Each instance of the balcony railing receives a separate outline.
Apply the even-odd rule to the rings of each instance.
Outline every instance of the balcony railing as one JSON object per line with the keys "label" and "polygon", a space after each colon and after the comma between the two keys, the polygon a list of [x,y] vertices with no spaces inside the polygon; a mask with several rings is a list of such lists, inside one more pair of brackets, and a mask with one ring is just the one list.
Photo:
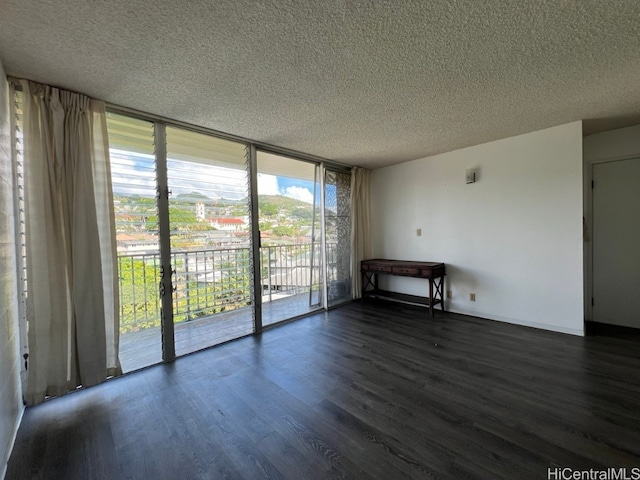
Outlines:
{"label": "balcony railing", "polygon": [[[251,250],[247,247],[172,252],[174,322],[187,321],[248,306],[252,304]],[[160,325],[160,309],[159,286],[161,261],[159,253],[143,253],[118,256],[120,299],[120,330],[123,334]],[[261,247],[260,252],[260,271],[263,301],[267,302],[286,296],[307,293],[313,290],[319,290],[321,282],[321,247],[319,243]],[[335,254],[334,244],[329,244],[326,251],[330,277]]]}

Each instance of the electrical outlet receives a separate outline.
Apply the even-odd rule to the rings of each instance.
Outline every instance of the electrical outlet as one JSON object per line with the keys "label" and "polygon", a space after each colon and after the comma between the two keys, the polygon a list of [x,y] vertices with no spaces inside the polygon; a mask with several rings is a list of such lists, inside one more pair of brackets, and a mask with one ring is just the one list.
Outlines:
{"label": "electrical outlet", "polygon": [[418,237],[422,236],[422,230],[421,228],[417,228],[416,230],[416,234]]}
{"label": "electrical outlet", "polygon": [[451,299],[452,297],[452,292],[451,290],[447,290],[446,293],[447,299]]}
{"label": "electrical outlet", "polygon": [[474,293],[470,293],[470,301],[475,302],[476,300],[476,294]]}

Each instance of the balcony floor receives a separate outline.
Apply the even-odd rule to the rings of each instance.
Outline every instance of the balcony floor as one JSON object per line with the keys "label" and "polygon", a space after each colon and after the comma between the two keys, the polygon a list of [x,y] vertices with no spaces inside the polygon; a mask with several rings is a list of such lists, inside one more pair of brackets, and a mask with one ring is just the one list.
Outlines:
{"label": "balcony floor", "polygon": [[[252,306],[240,309],[175,324],[175,335],[176,355],[181,356],[240,337],[253,333],[254,329]],[[162,362],[161,332],[160,327],[153,327],[142,330],[120,335],[120,360],[124,372],[128,372]],[[293,317],[311,312],[318,308],[309,306],[309,293],[279,297],[280,293],[273,295],[272,300],[268,302],[268,296],[263,297],[263,325],[267,326]],[[317,300],[317,294],[314,294],[314,300]]]}

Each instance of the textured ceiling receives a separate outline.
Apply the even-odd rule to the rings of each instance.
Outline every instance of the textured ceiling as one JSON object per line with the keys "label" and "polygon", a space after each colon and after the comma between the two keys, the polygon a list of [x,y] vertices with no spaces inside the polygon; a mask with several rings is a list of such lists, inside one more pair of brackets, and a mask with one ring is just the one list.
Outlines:
{"label": "textured ceiling", "polygon": [[374,167],[391,164],[582,119],[587,133],[640,122],[640,0],[458,0],[438,1],[416,0],[367,1],[329,0],[296,2],[281,0],[111,0],[0,0],[0,58],[8,74],[75,90],[112,103],[346,163]]}

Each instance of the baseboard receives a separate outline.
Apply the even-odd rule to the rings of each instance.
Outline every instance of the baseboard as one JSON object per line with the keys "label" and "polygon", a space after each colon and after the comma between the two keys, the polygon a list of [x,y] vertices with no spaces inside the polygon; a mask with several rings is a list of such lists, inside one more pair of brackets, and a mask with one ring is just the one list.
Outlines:
{"label": "baseboard", "polygon": [[584,327],[581,329],[574,329],[566,327],[543,323],[525,321],[520,319],[516,319],[497,315],[489,314],[461,309],[448,309],[449,312],[472,316],[507,323],[534,328],[551,331],[578,336],[585,336]]}
{"label": "baseboard", "polygon": [[25,408],[22,404],[14,427],[9,449],[8,449],[6,458],[2,459],[2,462],[0,470],[0,479],[4,480],[7,472],[8,462],[11,456],[16,440],[18,431],[22,421],[23,416],[25,411]]}

